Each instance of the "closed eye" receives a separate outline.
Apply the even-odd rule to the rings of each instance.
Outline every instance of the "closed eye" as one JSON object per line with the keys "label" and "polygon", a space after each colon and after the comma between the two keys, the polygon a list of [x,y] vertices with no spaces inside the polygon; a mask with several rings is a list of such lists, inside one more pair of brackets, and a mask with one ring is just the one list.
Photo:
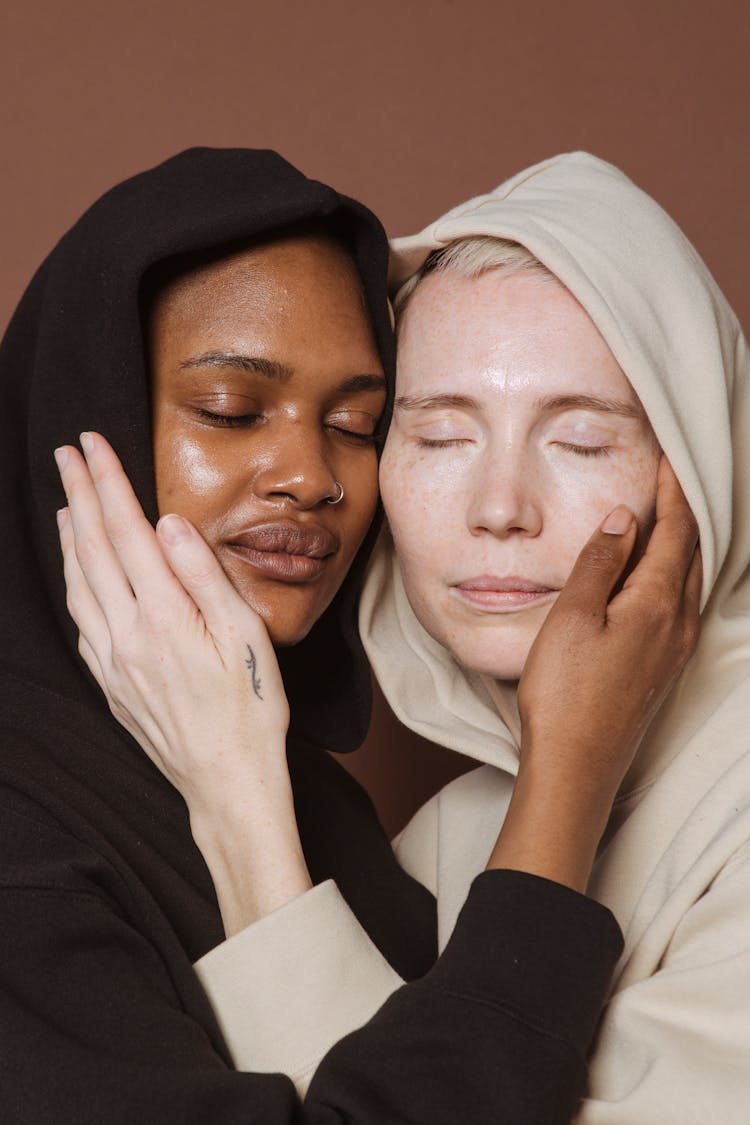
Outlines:
{"label": "closed eye", "polygon": [[445,448],[469,443],[471,439],[462,437],[460,438],[445,438],[441,439],[418,436],[416,440],[416,444],[421,447],[430,448]]}
{"label": "closed eye", "polygon": [[255,424],[262,416],[259,414],[242,414],[236,415],[219,413],[196,407],[195,410],[197,416],[214,426],[227,428],[249,426]]}
{"label": "closed eye", "polygon": [[327,428],[331,431],[341,436],[346,439],[352,439],[356,444],[368,445],[372,445],[377,443],[379,439],[377,435],[373,433],[354,431],[341,426],[329,424]]}
{"label": "closed eye", "polygon": [[561,448],[565,450],[584,457],[610,456],[611,452],[611,447],[606,445],[596,446],[589,446],[563,442],[555,443]]}

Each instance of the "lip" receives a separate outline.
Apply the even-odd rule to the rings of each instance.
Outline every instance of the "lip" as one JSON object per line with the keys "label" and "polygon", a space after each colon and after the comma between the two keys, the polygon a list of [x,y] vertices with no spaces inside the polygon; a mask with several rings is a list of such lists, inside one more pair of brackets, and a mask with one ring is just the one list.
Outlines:
{"label": "lip", "polygon": [[338,539],[330,532],[318,524],[303,524],[288,520],[263,523],[242,530],[226,541],[226,546],[232,554],[265,576],[287,583],[301,583],[313,581],[322,574],[339,547]]}
{"label": "lip", "polygon": [[543,604],[551,599],[559,593],[559,589],[514,575],[506,576],[483,575],[463,580],[453,585],[452,589],[462,601],[472,607],[495,613],[509,613]]}

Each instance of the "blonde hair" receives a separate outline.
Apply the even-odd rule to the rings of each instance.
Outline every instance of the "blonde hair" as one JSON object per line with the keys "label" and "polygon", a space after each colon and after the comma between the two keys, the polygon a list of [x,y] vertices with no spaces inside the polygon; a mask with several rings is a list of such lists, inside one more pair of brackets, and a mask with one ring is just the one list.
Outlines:
{"label": "blonde hair", "polygon": [[409,302],[420,282],[431,273],[451,270],[466,278],[476,278],[490,271],[501,270],[509,273],[532,272],[560,284],[559,280],[525,247],[514,241],[488,236],[478,236],[454,241],[431,252],[420,269],[407,280],[398,291],[393,301],[394,313],[398,322],[403,316]]}

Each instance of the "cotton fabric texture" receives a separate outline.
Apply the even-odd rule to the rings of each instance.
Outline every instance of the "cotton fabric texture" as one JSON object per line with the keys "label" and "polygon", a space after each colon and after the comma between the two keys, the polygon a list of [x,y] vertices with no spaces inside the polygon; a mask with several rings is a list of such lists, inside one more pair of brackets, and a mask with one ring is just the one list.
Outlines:
{"label": "cotton fabric texture", "polygon": [[[415,236],[394,240],[390,273],[394,293],[422,264],[430,251],[461,238],[487,234],[523,244],[564,283],[589,313],[640,398],[698,521],[704,572],[702,635],[695,654],[649,729],[615,806],[592,876],[590,893],[613,910],[626,937],[591,1063],[588,1095],[576,1121],[583,1125],[703,1125],[710,1120],[735,1125],[746,1121],[750,1081],[750,550],[750,391],[747,345],[734,315],[694,248],[663,210],[616,168],[583,152],[544,161],[444,215]],[[518,759],[518,733],[498,716],[515,711],[511,689],[465,671],[420,626],[407,602],[393,546],[385,534],[373,559],[361,604],[360,625],[368,656],[391,706],[402,721],[426,738],[459,751],[485,765],[450,785],[416,816],[399,843],[404,866],[438,894],[441,946],[451,931],[474,872],[483,868],[510,796]]]}

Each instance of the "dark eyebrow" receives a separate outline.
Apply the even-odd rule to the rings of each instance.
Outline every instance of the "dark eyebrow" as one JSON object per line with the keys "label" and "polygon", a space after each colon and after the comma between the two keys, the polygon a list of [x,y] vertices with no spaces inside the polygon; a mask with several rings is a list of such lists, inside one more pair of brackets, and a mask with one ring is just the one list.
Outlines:
{"label": "dark eyebrow", "polygon": [[185,360],[180,365],[180,369],[227,366],[261,375],[267,378],[279,381],[288,380],[294,372],[287,365],[267,358],[232,352],[210,352]]}
{"label": "dark eyebrow", "polygon": [[[255,374],[259,374],[269,379],[277,381],[288,381],[294,373],[293,369],[287,365],[277,361],[242,353],[217,351],[206,353],[183,361],[180,365],[180,369],[190,369],[204,367],[231,367]],[[369,373],[354,375],[344,380],[337,390],[340,393],[348,394],[361,392],[385,390],[387,385],[384,375]]]}
{"label": "dark eyebrow", "polygon": [[645,416],[640,403],[579,394],[542,397],[536,401],[536,408],[548,412],[558,412],[578,409],[615,414],[640,420]]}
{"label": "dark eyebrow", "polygon": [[348,394],[361,392],[386,390],[387,384],[384,375],[374,374],[360,374],[352,376],[344,380],[337,390],[341,393]]}
{"label": "dark eyebrow", "polygon": [[453,407],[461,409],[479,409],[479,403],[473,397],[463,395],[446,393],[442,394],[423,396],[411,396],[407,395],[397,396],[394,404],[396,409],[409,410],[416,410],[440,407]]}

